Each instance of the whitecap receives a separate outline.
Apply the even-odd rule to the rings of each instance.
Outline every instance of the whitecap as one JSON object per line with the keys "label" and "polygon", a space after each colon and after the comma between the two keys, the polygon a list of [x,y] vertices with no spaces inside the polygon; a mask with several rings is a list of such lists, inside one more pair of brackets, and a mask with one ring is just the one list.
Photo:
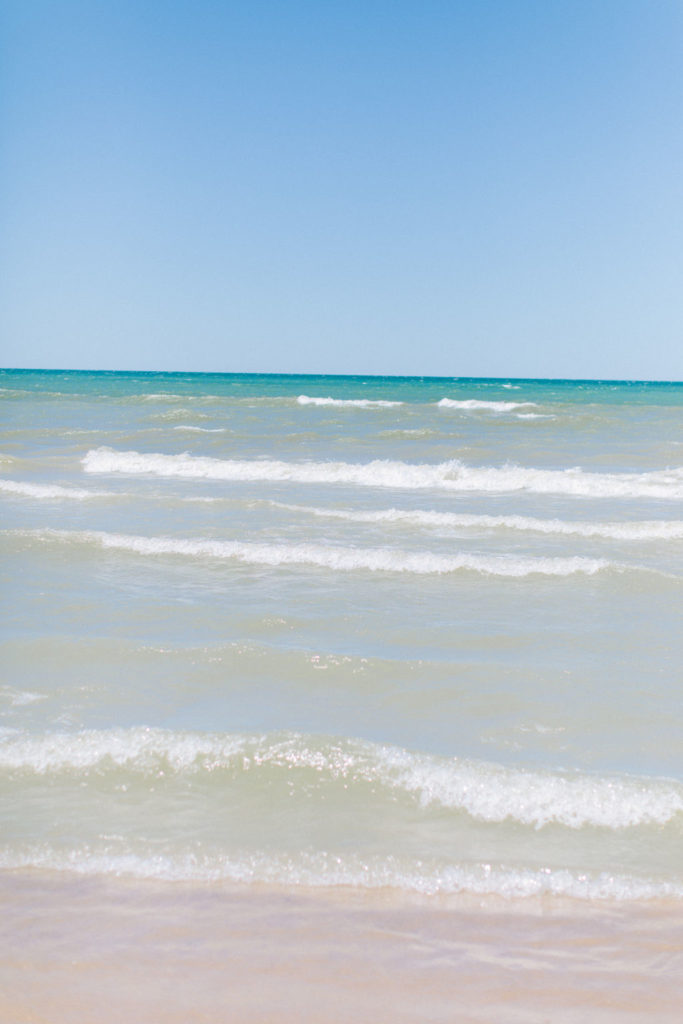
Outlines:
{"label": "whitecap", "polygon": [[183,401],[192,400],[193,396],[189,395],[182,395],[171,393],[149,393],[136,396],[129,396],[134,399],[138,397],[148,401]]}
{"label": "whitecap", "polygon": [[496,412],[505,412],[524,407],[535,407],[538,403],[530,402],[518,402],[470,399],[466,400],[454,400],[447,398],[442,398],[437,404],[438,407],[443,408],[459,409],[468,411],[479,410],[486,410]]}
{"label": "whitecap", "polygon": [[563,535],[634,541],[683,539],[683,520],[651,520],[614,522],[569,521],[556,519],[543,519],[518,515],[501,515],[454,513],[423,510],[384,509],[367,511],[296,505],[279,502],[271,502],[276,507],[324,518],[331,518],[363,523],[384,523],[441,529],[447,528],[483,530],[497,530],[501,529]]}
{"label": "whitecap", "polygon": [[172,429],[188,432],[211,433],[222,433],[226,432],[226,428],[207,428],[194,425],[189,425],[181,424],[173,427]]}
{"label": "whitecap", "polygon": [[85,500],[112,496],[112,492],[98,491],[66,487],[59,485],[42,485],[4,479],[0,479],[0,491],[11,494],[46,500]]}
{"label": "whitecap", "polygon": [[313,397],[305,395],[299,395],[296,402],[300,405],[329,406],[373,408],[401,406],[404,402],[398,401],[379,400],[367,399],[338,399],[330,397]]}
{"label": "whitecap", "polygon": [[637,473],[615,473],[587,472],[578,467],[563,469],[545,469],[508,464],[501,466],[470,466],[458,460],[432,464],[377,460],[368,463],[322,462],[288,462],[276,460],[227,460],[183,454],[175,455],[121,451],[103,447],[89,451],[82,460],[84,471],[91,473],[123,473],[231,481],[289,481],[301,483],[323,483],[404,489],[438,489],[456,492],[481,492],[500,493],[520,491],[544,494],[561,494],[590,498],[643,498],[683,499],[683,469],[679,468]]}
{"label": "whitecap", "polygon": [[683,887],[679,883],[603,871],[585,872],[577,870],[542,868],[538,869],[483,862],[460,865],[429,859],[370,856],[309,851],[301,851],[295,856],[276,852],[200,853],[193,849],[143,854],[117,849],[115,844],[101,841],[95,849],[90,842],[67,852],[49,844],[33,844],[21,849],[0,848],[0,868],[7,870],[35,868],[88,876],[99,875],[168,881],[230,882],[240,884],[264,884],[306,888],[353,887],[370,890],[389,889],[426,896],[457,894],[523,899],[551,896],[590,901],[639,901],[683,897]]}
{"label": "whitecap", "polygon": [[683,815],[683,791],[681,785],[670,780],[505,767],[497,763],[416,753],[403,748],[361,740],[307,736],[299,733],[235,734],[180,732],[159,728],[137,727],[62,733],[10,736],[0,747],[0,772],[28,771],[38,774],[105,772],[123,768],[136,774],[156,775],[160,769],[175,774],[249,773],[267,768],[270,774],[302,770],[300,785],[307,791],[311,784],[307,771],[313,772],[319,788],[340,780],[352,786],[369,783],[383,790],[414,799],[422,807],[433,805],[464,813],[481,822],[498,823],[513,821],[538,830],[554,824],[573,830],[589,827],[622,830],[651,825],[660,827]]}
{"label": "whitecap", "polygon": [[465,553],[447,555],[386,549],[325,546],[310,544],[272,544],[248,542],[137,536],[96,531],[69,531],[45,529],[6,531],[15,535],[46,542],[93,545],[109,550],[120,550],[147,556],[173,555],[228,560],[244,563],[270,566],[305,565],[345,572],[360,571],[423,574],[448,574],[462,571],[501,577],[518,578],[534,575],[566,576],[578,573],[590,575],[611,567],[620,568],[603,559],[578,557],[542,557],[507,555],[480,555]]}

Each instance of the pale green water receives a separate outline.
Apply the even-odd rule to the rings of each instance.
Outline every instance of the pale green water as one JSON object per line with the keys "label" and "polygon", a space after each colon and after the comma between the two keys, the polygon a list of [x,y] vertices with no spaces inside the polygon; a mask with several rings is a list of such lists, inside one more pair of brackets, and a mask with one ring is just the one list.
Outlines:
{"label": "pale green water", "polygon": [[0,493],[4,579],[0,863],[171,877],[211,877],[506,892],[556,891],[588,896],[683,895],[682,593],[683,567],[683,385],[674,384],[4,371],[1,375]]}

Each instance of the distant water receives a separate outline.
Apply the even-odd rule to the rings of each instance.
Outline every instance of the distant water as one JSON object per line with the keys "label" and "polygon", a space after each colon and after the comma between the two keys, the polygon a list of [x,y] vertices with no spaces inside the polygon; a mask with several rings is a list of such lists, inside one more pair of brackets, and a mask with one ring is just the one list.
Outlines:
{"label": "distant water", "polygon": [[683,898],[683,385],[672,383],[3,371],[0,375],[0,488],[3,595],[0,702],[0,866],[167,878],[395,888],[420,892],[558,893],[589,899]]}

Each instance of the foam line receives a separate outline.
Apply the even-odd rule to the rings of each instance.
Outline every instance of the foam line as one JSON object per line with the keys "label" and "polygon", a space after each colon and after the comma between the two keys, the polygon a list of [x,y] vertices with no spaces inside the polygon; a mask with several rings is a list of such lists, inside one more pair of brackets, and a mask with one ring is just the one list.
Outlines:
{"label": "foam line", "polygon": [[605,522],[567,521],[556,519],[542,519],[517,515],[500,515],[453,513],[424,510],[410,510],[390,509],[363,511],[295,505],[273,501],[273,506],[324,518],[331,518],[363,523],[385,523],[432,528],[448,528],[484,530],[510,530],[622,540],[660,540],[683,539],[683,520],[668,520],[617,522]]}
{"label": "foam line", "polygon": [[447,398],[442,398],[436,405],[441,408],[456,409],[470,411],[475,411],[482,410],[497,412],[505,412],[524,407],[536,407],[538,403],[530,402],[522,402],[502,401],[467,399],[469,400],[454,400]]}
{"label": "foam line", "polygon": [[0,479],[0,491],[11,494],[27,497],[48,500],[87,500],[87,499],[113,496],[112,492],[96,491],[53,485],[32,484],[32,483]]}
{"label": "foam line", "polygon": [[340,781],[365,793],[367,784],[417,802],[422,807],[433,805],[466,814],[482,822],[501,823],[509,820],[537,829],[556,824],[574,830],[587,827],[620,830],[645,826],[663,826],[683,816],[683,790],[680,784],[668,780],[509,768],[495,763],[429,755],[361,740],[307,736],[299,733],[243,734],[180,732],[158,728],[136,727],[9,737],[0,747],[0,773],[29,772],[47,777],[65,773],[80,775],[125,770],[131,774],[156,776],[161,768],[176,775],[228,773],[232,776],[263,771],[284,774],[305,793]]}
{"label": "foam line", "polygon": [[183,454],[174,455],[115,450],[101,447],[89,451],[82,460],[84,471],[91,473],[113,473],[142,474],[193,479],[209,479],[238,482],[273,482],[322,483],[402,489],[436,489],[454,492],[481,492],[488,493],[527,492],[545,494],[559,494],[588,498],[683,498],[683,468],[637,473],[605,473],[587,472],[577,467],[558,470],[508,465],[499,467],[469,466],[458,460],[432,464],[379,460],[367,463],[323,462],[290,462],[271,460],[227,460]]}
{"label": "foam line", "polygon": [[302,394],[298,396],[297,401],[299,405],[329,406],[346,407],[373,408],[401,406],[404,403],[400,401],[376,400],[366,399],[337,399],[330,397],[313,397]]}
{"label": "foam line", "polygon": [[180,556],[232,560],[244,563],[273,566],[306,565],[340,571],[360,571],[426,574],[448,574],[463,571],[499,577],[524,577],[537,574],[563,577],[578,573],[591,575],[608,568],[618,568],[606,560],[580,557],[528,557],[509,555],[484,556],[465,553],[449,555],[386,549],[324,546],[309,544],[262,544],[249,542],[138,536],[95,531],[68,531],[44,529],[7,531],[15,535],[46,542],[92,545],[109,550],[122,550],[146,556],[176,555]]}

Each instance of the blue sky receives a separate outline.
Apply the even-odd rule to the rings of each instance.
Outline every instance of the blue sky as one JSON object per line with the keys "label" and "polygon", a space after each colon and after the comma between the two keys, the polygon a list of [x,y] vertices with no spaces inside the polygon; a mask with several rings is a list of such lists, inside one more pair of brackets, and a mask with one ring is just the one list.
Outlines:
{"label": "blue sky", "polygon": [[11,0],[3,6],[0,99],[4,157],[0,166],[2,364],[7,366],[233,371],[314,372],[683,379],[683,7],[678,0],[507,0],[281,2],[127,2]]}

